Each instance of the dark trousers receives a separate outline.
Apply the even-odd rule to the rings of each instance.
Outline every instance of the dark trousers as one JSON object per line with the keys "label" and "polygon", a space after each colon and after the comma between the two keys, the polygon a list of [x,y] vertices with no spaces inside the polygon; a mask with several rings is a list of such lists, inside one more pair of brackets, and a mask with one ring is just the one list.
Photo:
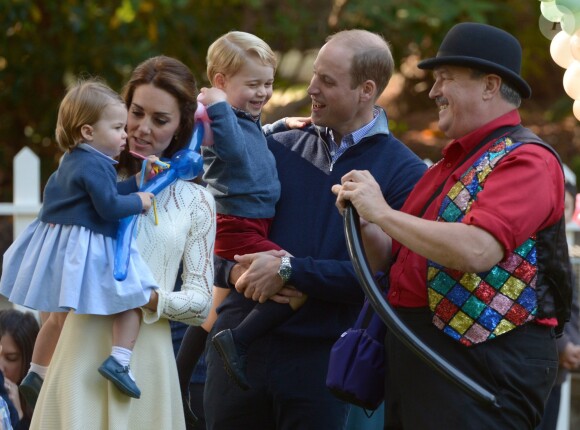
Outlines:
{"label": "dark trousers", "polygon": [[561,393],[562,385],[558,384],[553,387],[548,399],[546,403],[544,414],[541,421],[536,430],[556,430],[558,422],[559,413],[561,397]]}
{"label": "dark trousers", "polygon": [[207,348],[207,376],[204,395],[204,405],[206,421],[208,430],[340,430],[345,428],[349,406],[335,398],[325,386],[329,352],[333,342],[322,340],[311,340],[283,339],[270,334],[255,341],[249,349],[247,373],[251,388],[246,392],[237,387],[225,373],[222,361],[213,347]]}
{"label": "dark trousers", "polygon": [[190,406],[193,413],[194,413],[198,420],[196,424],[195,430],[206,430],[205,414],[203,406],[203,401],[204,385],[206,384],[200,383],[191,383],[189,386],[190,402]]}
{"label": "dark trousers", "polygon": [[485,404],[474,399],[416,356],[390,332],[386,337],[387,359],[385,429],[458,429],[465,430],[512,429],[517,430],[534,429],[542,416],[544,405],[556,377],[558,357],[553,330],[548,327],[530,323],[477,346],[467,348],[450,338],[432,325],[430,312],[426,309],[403,310],[399,309],[398,314],[416,335],[453,365],[497,397],[500,409]]}

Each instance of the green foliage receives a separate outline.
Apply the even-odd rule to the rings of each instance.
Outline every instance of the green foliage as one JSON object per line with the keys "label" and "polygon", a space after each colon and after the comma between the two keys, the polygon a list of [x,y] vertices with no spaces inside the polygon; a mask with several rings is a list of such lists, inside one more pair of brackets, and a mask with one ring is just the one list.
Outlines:
{"label": "green foliage", "polygon": [[[42,157],[42,175],[45,180],[55,167],[60,154],[53,142],[54,126],[58,104],[70,80],[81,74],[100,75],[115,89],[120,90],[129,73],[138,63],[151,56],[161,54],[174,56],[190,66],[201,85],[206,85],[205,70],[205,54],[210,43],[223,33],[234,29],[252,32],[263,38],[277,51],[284,52],[292,48],[304,50],[320,47],[329,33],[346,28],[364,28],[381,33],[391,42],[397,63],[410,54],[420,52],[425,56],[433,55],[443,35],[453,23],[469,20],[492,23],[525,36],[532,44],[543,47],[534,51],[534,61],[525,61],[537,69],[528,73],[543,74],[541,57],[549,58],[549,41],[543,39],[537,28],[539,5],[519,0],[296,0],[292,2],[281,2],[277,0],[118,0],[114,1],[80,0],[4,0],[0,6],[0,169],[5,172],[4,180],[0,179],[0,200],[10,199],[11,162],[16,152],[26,145]],[[278,79],[275,87],[282,88],[296,84]],[[400,119],[400,127],[407,127]]]}

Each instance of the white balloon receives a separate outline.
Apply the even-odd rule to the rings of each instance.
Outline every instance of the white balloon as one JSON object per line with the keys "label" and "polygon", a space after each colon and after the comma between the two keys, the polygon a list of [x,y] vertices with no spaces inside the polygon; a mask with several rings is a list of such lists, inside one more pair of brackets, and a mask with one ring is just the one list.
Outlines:
{"label": "white balloon", "polygon": [[554,37],[551,42],[550,47],[550,53],[552,58],[556,64],[563,68],[568,68],[570,64],[574,61],[571,50],[570,43],[571,36],[564,31],[559,31]]}
{"label": "white balloon", "polygon": [[563,86],[565,91],[569,97],[575,100],[580,99],[580,61],[573,61],[568,68],[564,74],[563,79]]}
{"label": "white balloon", "polygon": [[571,36],[569,44],[571,53],[574,59],[580,61],[580,30],[578,30]]}
{"label": "white balloon", "polygon": [[580,122],[580,100],[576,100],[573,104],[573,113],[577,120],[578,119]]}

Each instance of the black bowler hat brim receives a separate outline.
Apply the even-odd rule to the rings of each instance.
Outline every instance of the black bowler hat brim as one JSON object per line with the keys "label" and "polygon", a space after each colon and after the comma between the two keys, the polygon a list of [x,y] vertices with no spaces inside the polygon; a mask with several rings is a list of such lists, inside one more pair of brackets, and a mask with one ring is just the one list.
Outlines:
{"label": "black bowler hat brim", "polygon": [[519,72],[521,64],[521,48],[518,41],[509,33],[489,25],[473,23],[462,23],[453,27],[445,37],[438,52],[436,57],[424,60],[417,64],[420,69],[431,69],[443,65],[467,67],[498,75],[508,82],[524,98],[529,98],[531,94],[531,89],[527,82],[520,76]]}

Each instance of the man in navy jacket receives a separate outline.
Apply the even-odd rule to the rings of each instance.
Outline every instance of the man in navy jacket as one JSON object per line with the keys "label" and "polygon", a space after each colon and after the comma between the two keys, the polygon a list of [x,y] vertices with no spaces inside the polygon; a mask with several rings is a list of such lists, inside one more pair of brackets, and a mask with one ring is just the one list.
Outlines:
{"label": "man in navy jacket", "polygon": [[247,357],[247,373],[251,388],[243,392],[229,379],[215,350],[210,347],[207,355],[208,370],[204,403],[208,429],[345,429],[349,406],[333,397],[325,385],[329,352],[334,342],[354,321],[361,307],[363,296],[349,258],[343,232],[343,222],[335,207],[331,186],[340,182],[342,176],[353,169],[366,169],[377,177],[385,199],[395,207],[400,207],[427,167],[422,161],[390,133],[385,111],[374,104],[391,78],[394,65],[388,44],[378,35],[362,30],[349,30],[330,36],[315,60],[313,77],[308,90],[312,100],[312,126],[275,134],[268,138],[269,146],[275,157],[281,186],[281,195],[269,237],[294,257],[288,259],[267,252],[239,257],[231,273],[232,262],[223,262],[216,267],[222,283],[235,282],[236,290],[222,304],[211,334],[236,326],[255,303],[250,298],[261,301],[271,299],[284,303],[290,295],[308,294],[307,302],[288,321],[251,344]]}

